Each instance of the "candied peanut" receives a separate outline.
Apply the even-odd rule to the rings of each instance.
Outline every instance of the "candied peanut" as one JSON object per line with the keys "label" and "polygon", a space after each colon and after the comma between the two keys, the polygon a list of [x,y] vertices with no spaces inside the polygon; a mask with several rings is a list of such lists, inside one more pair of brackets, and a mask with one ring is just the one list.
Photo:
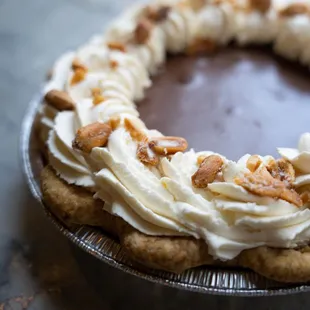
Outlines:
{"label": "candied peanut", "polygon": [[71,85],[73,85],[77,84],[81,82],[85,79],[87,73],[88,72],[83,69],[79,68],[75,70],[71,80]]}
{"label": "candied peanut", "polygon": [[95,94],[97,95],[93,95],[93,104],[96,105],[97,105],[101,103],[105,100],[104,96],[100,94]]}
{"label": "candied peanut", "polygon": [[142,141],[148,138],[146,136],[141,130],[140,131],[131,119],[125,118],[124,121],[124,125],[125,129],[129,132],[133,140],[140,141]]}
{"label": "candied peanut", "polygon": [[295,180],[295,171],[293,165],[288,161],[282,158],[283,159],[278,159],[277,162],[279,171],[280,179],[281,181],[286,182],[291,185],[292,185]]}
{"label": "candied peanut", "polygon": [[192,183],[194,187],[201,188],[205,188],[216,179],[217,175],[221,170],[223,165],[223,161],[221,157],[217,155],[211,155],[207,157],[206,157],[201,164],[196,172],[192,177]]}
{"label": "candied peanut", "polygon": [[71,97],[66,93],[66,92],[54,89],[46,93],[45,97],[44,98],[47,104],[51,105],[51,106],[60,111],[69,110],[73,110],[75,106],[75,104]]}
{"label": "candied peanut", "polygon": [[121,121],[120,117],[111,117],[107,123],[110,125],[113,131],[117,129],[119,126],[121,122]]}
{"label": "candied peanut", "polygon": [[71,85],[74,85],[79,83],[84,80],[88,71],[87,67],[81,63],[78,59],[74,59],[71,66],[74,73],[71,80]]}
{"label": "candied peanut", "polygon": [[270,197],[278,199],[279,198],[287,201],[299,207],[303,205],[303,201],[299,195],[295,190],[287,188],[285,183],[279,180],[272,177],[265,166],[262,168],[257,170],[253,173],[247,173],[243,175],[245,176],[235,178],[235,183],[241,186],[250,192],[257,195],[262,196]]}
{"label": "candied peanut", "polygon": [[107,143],[110,135],[113,129],[107,124],[96,122],[86,126],[79,129],[76,134],[75,138],[72,143],[72,147],[75,149],[80,150],[85,153],[90,153],[94,147],[104,147]]}
{"label": "candied peanut", "polygon": [[266,13],[270,8],[272,4],[272,1],[270,0],[249,0],[249,4],[251,8],[251,9],[256,10],[262,13]]}
{"label": "candied peanut", "polygon": [[216,42],[213,40],[207,39],[203,39],[197,38],[189,45],[186,51],[187,55],[194,56],[192,55],[197,55],[214,53],[217,47]]}
{"label": "candied peanut", "polygon": [[114,50],[118,50],[122,52],[126,52],[126,46],[123,44],[119,42],[111,42],[107,43],[108,48]]}
{"label": "candied peanut", "polygon": [[94,105],[98,105],[99,104],[105,100],[104,96],[102,94],[102,90],[98,87],[94,88],[91,89],[91,90],[93,98],[93,103]]}
{"label": "candied peanut", "polygon": [[137,156],[140,161],[145,164],[150,164],[148,165],[156,166],[159,162],[159,158],[153,152],[149,147],[147,140],[146,139],[138,143],[137,150]]}
{"label": "candied peanut", "polygon": [[286,160],[282,158],[277,160],[272,160],[268,163],[267,168],[272,177],[279,180],[284,182],[287,186],[292,186],[292,185],[295,180],[295,171],[292,164]]}
{"label": "candied peanut", "polygon": [[258,155],[252,155],[252,157],[251,155],[247,161],[246,165],[248,169],[252,172],[256,171],[258,167],[259,167],[262,162],[262,161]]}
{"label": "candied peanut", "polygon": [[272,177],[277,178],[278,178],[278,166],[276,160],[272,158],[273,159],[268,160],[267,165],[266,163],[266,168],[269,173],[270,173]]}
{"label": "candied peanut", "polygon": [[301,193],[300,196],[303,202],[303,204],[306,204],[310,202],[310,192],[308,191]]}
{"label": "candied peanut", "polygon": [[308,12],[308,8],[305,4],[301,3],[294,3],[287,6],[287,7],[281,10],[280,9],[279,15],[283,17],[291,17],[296,15],[305,14]]}
{"label": "candied peanut", "polygon": [[164,136],[165,137],[159,137],[150,139],[149,144],[150,147],[156,154],[165,156],[174,154],[178,152],[182,152],[186,150],[188,145],[186,140],[185,139],[180,137]]}
{"label": "candied peanut", "polygon": [[150,37],[153,26],[153,25],[148,19],[144,18],[139,21],[136,27],[134,35],[135,42],[138,44],[142,44],[146,43],[149,38]]}

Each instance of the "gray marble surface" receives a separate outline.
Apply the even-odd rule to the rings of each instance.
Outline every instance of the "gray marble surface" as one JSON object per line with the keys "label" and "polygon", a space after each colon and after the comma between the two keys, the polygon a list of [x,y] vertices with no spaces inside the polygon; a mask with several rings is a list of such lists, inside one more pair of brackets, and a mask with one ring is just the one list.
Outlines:
{"label": "gray marble surface", "polygon": [[233,298],[204,295],[182,291],[152,284],[125,274],[103,264],[71,245],[52,225],[44,216],[38,205],[31,196],[25,184],[20,166],[18,149],[21,123],[27,104],[38,89],[54,59],[68,48],[73,48],[87,39],[90,35],[99,30],[126,5],[130,5],[130,0],[117,0],[113,1],[99,0],[0,0],[0,94],[2,111],[0,115],[0,139],[1,143],[0,164],[0,310],[14,309],[52,309],[136,309],[250,309],[308,309],[310,305],[310,294],[302,294],[291,296],[264,298]]}

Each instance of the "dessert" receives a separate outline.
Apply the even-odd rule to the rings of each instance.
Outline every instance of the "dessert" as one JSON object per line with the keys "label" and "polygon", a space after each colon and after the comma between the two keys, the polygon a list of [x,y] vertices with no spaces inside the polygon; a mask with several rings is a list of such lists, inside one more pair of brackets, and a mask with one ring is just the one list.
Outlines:
{"label": "dessert", "polygon": [[[219,133],[226,126],[237,127],[255,151],[255,147],[278,143],[277,139],[259,143],[262,136],[266,141],[270,134],[286,142],[307,129],[305,118],[309,108],[302,105],[310,94],[303,79],[306,74],[297,65],[281,64],[262,65],[265,60],[250,50],[249,54],[255,60],[245,61],[240,48],[228,46],[233,41],[236,46],[254,45],[271,45],[276,54],[307,66],[310,62],[309,43],[310,16],[308,2],[230,0],[216,1],[192,0],[183,1],[169,0],[138,6],[127,12],[111,25],[104,36],[97,36],[76,51],[67,53],[56,62],[51,79],[45,89],[45,99],[41,113],[41,139],[47,142],[49,165],[42,170],[41,182],[44,201],[59,218],[70,224],[84,224],[98,226],[115,235],[132,259],[150,267],[178,272],[200,265],[227,265],[247,267],[269,278],[286,282],[310,281],[310,266],[308,245],[310,240],[310,133],[302,134],[297,148],[278,148],[279,156],[241,155],[239,145]],[[252,82],[261,71],[268,72],[266,83],[257,94],[247,90],[256,99],[243,98],[244,102],[268,100],[253,109],[249,103],[248,113],[260,116],[266,107],[265,117],[246,122],[244,128],[233,121],[238,120],[233,112],[239,102],[231,102],[221,113],[228,115],[223,122],[220,117],[221,104],[225,106],[229,100],[222,101],[230,86],[218,75],[210,76],[203,65],[224,57],[231,65],[241,63],[241,71],[258,60],[258,69],[246,71]],[[187,64],[188,68],[198,68],[199,88],[182,76],[179,83],[197,88],[221,89],[224,96],[203,96],[205,113],[189,112],[195,105],[195,94],[192,99],[172,84],[155,82],[166,75],[159,70],[164,66],[167,52],[181,56],[168,56],[166,73],[171,74],[170,63],[180,70]],[[188,119],[194,122],[198,119],[205,129],[197,139],[219,145],[231,144],[227,149],[234,161],[216,152],[187,150],[192,141],[186,136],[192,126]],[[142,120],[152,124],[154,117],[165,118],[171,129],[167,136],[155,129],[149,129]],[[299,89],[294,91],[293,100],[286,102],[286,94],[291,94],[288,85],[290,81],[301,84]],[[275,94],[275,106],[269,103],[266,91],[270,85],[281,92]],[[237,74],[227,67],[221,71],[233,80]],[[175,132],[179,114],[183,133]],[[268,51],[257,47],[258,55],[268,55]],[[172,110],[169,104],[174,102],[182,105],[180,113],[174,103]],[[150,94],[147,102],[143,102],[148,87]],[[162,108],[151,111],[151,107],[160,103]],[[141,120],[138,112],[137,103],[141,104]],[[283,119],[272,126],[278,115]],[[209,128],[215,117],[217,126]],[[166,85],[167,89],[160,87],[156,91],[156,85]],[[271,126],[261,125],[267,119]],[[294,117],[297,107],[301,111]],[[155,98],[157,92],[162,100]],[[234,87],[241,83],[234,81]]]}

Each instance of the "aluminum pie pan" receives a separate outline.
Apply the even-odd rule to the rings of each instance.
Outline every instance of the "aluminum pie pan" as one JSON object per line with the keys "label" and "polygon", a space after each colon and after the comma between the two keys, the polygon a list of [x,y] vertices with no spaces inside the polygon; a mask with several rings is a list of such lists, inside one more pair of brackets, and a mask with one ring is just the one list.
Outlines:
{"label": "aluminum pie pan", "polygon": [[207,266],[190,269],[181,274],[177,275],[173,273],[151,269],[135,264],[128,259],[124,251],[118,242],[103,231],[89,226],[81,226],[78,228],[68,228],[54,216],[44,204],[42,200],[42,195],[39,183],[39,175],[43,165],[42,157],[40,151],[34,131],[38,110],[42,100],[42,94],[38,93],[30,103],[24,118],[21,131],[20,150],[23,170],[26,177],[27,183],[34,197],[40,204],[47,217],[51,220],[58,230],[75,244],[82,249],[103,262],[123,271],[133,275],[150,281],[155,283],[177,288],[204,293],[220,295],[241,296],[270,296],[291,294],[310,291],[310,284],[289,284],[281,283],[267,279],[250,270],[238,268],[233,268],[211,267]]}

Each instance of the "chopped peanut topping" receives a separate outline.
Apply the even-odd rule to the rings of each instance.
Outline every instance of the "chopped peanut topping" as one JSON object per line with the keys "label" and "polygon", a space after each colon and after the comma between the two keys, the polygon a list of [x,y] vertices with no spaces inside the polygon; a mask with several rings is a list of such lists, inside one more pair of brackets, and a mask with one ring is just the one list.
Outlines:
{"label": "chopped peanut topping", "polygon": [[85,79],[87,73],[88,72],[83,69],[78,68],[78,69],[75,70],[71,80],[71,85],[74,85],[79,83]]}
{"label": "chopped peanut topping", "polygon": [[84,80],[88,71],[87,67],[80,62],[79,60],[75,59],[72,63],[72,69],[74,72],[74,73],[71,80],[71,85],[74,85],[79,83]]}
{"label": "chopped peanut topping", "polygon": [[216,42],[212,40],[208,39],[202,39],[198,38],[192,42],[188,47],[186,53],[191,56],[196,55],[207,54],[214,53],[217,47]]}
{"label": "chopped peanut topping", "polygon": [[182,152],[186,150],[188,145],[186,140],[184,138],[178,137],[165,136],[165,137],[152,138],[149,143],[149,147],[157,154],[166,156],[167,155],[172,155],[178,152]]}
{"label": "chopped peanut topping", "polygon": [[121,122],[121,121],[120,117],[111,117],[108,122],[108,123],[111,127],[113,131],[117,129],[119,126]]}
{"label": "chopped peanut topping", "polygon": [[71,65],[73,71],[75,71],[79,69],[86,71],[88,70],[86,66],[82,64],[79,60],[75,59],[74,59],[72,63],[72,67]]}
{"label": "chopped peanut topping", "polygon": [[149,38],[151,34],[151,31],[153,27],[153,24],[146,18],[139,21],[136,27],[134,35],[135,42],[138,44],[142,44],[146,43]]}
{"label": "chopped peanut topping", "polygon": [[146,136],[141,130],[140,131],[130,119],[126,118],[124,120],[124,125],[125,129],[129,132],[133,140],[139,141],[143,141],[148,138]]}
{"label": "chopped peanut topping", "polygon": [[249,4],[252,9],[255,10],[256,10],[262,13],[265,13],[270,9],[272,2],[271,0],[249,0]]}
{"label": "chopped peanut topping", "polygon": [[291,17],[296,15],[305,14],[308,12],[308,8],[305,4],[301,3],[294,3],[287,6],[287,7],[283,9],[279,12],[280,16],[285,17]]}
{"label": "chopped peanut topping", "polygon": [[277,179],[273,178],[266,168],[264,167],[257,170],[253,173],[247,173],[243,175],[245,176],[235,178],[235,183],[241,186],[250,192],[256,195],[282,199],[294,204],[299,207],[303,205],[303,201],[299,195],[295,190],[287,188],[285,183]]}
{"label": "chopped peanut topping", "polygon": [[91,90],[93,98],[93,104],[96,105],[97,105],[104,101],[105,99],[100,88],[98,87],[94,88],[91,89]]}
{"label": "chopped peanut topping", "polygon": [[221,157],[217,155],[211,155],[207,157],[206,157],[201,164],[196,172],[192,177],[192,183],[194,187],[201,188],[205,188],[216,179],[217,175],[221,170],[223,165],[223,161]]}
{"label": "chopped peanut topping", "polygon": [[[142,163],[154,166],[158,164],[159,162],[159,158],[154,153],[151,149],[149,145],[147,136],[135,125],[133,121],[125,117],[124,122],[124,126],[126,130],[130,133],[132,139],[138,142],[137,151],[137,156],[138,158]],[[114,126],[114,124],[112,124],[112,129]]]}
{"label": "chopped peanut topping", "polygon": [[168,16],[171,9],[169,6],[164,5],[157,8],[157,9],[151,6],[148,6],[146,9],[146,17],[150,20],[154,22],[161,22],[167,19]]}
{"label": "chopped peanut topping", "polygon": [[277,163],[275,159],[271,159],[267,162],[266,167],[267,171],[272,175],[270,176],[277,178],[276,175],[277,177],[278,171],[278,167]]}
{"label": "chopped peanut topping", "polygon": [[137,156],[140,161],[145,164],[149,164],[150,165],[155,166],[159,163],[159,159],[153,152],[149,147],[148,142],[146,139],[138,143],[137,150]]}
{"label": "chopped peanut topping", "polygon": [[304,192],[300,195],[300,196],[303,202],[303,204],[306,204],[310,202],[310,192],[308,191]]}
{"label": "chopped peanut topping", "polygon": [[91,124],[81,128],[77,131],[76,136],[72,143],[72,147],[75,149],[80,150],[85,153],[90,153],[94,147],[104,147],[107,143],[110,135],[112,131],[111,127],[107,124],[97,122],[92,124]]}
{"label": "chopped peanut topping", "polygon": [[102,91],[100,87],[95,87],[91,89],[92,96],[100,95]]}
{"label": "chopped peanut topping", "polygon": [[115,69],[117,68],[119,64],[118,63],[116,60],[110,60],[110,64],[109,62],[110,68]]}
{"label": "chopped peanut topping", "polygon": [[295,171],[291,163],[286,160],[282,158],[277,160],[273,160],[268,163],[267,169],[273,178],[282,181],[286,184],[287,188],[292,186],[294,181],[295,181]]}
{"label": "chopped peanut topping", "polygon": [[252,172],[256,171],[262,162],[262,161],[258,155],[252,155],[252,157],[251,155],[247,161],[246,165],[248,169]]}
{"label": "chopped peanut topping", "polygon": [[118,50],[122,52],[126,52],[126,48],[125,45],[119,42],[111,42],[107,43],[108,48],[114,50]]}
{"label": "chopped peanut topping", "polygon": [[97,95],[99,96],[95,96],[93,99],[93,104],[96,105],[97,105],[103,102],[105,99],[102,95]]}
{"label": "chopped peanut topping", "polygon": [[56,109],[60,111],[69,110],[73,110],[75,105],[73,100],[72,99],[66,92],[54,89],[46,93],[45,98],[46,103],[50,105]]}
{"label": "chopped peanut topping", "polygon": [[292,185],[294,183],[295,179],[295,171],[293,165],[288,161],[282,158],[277,160],[278,167],[280,180],[287,183],[288,185]]}

